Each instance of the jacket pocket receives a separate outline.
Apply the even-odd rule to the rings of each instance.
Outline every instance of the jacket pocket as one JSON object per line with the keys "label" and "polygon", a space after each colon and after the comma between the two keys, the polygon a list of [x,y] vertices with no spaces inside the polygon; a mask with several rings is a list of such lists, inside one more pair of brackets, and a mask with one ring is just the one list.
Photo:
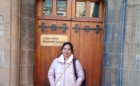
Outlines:
{"label": "jacket pocket", "polygon": [[74,74],[69,74],[70,81],[75,81],[76,79]]}

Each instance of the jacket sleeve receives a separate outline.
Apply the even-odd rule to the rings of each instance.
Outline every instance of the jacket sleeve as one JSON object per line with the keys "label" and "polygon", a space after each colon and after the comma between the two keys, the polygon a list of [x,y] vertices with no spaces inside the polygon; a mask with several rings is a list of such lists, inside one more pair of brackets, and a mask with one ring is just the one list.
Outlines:
{"label": "jacket sleeve", "polygon": [[52,63],[49,69],[48,73],[48,77],[50,85],[50,86],[54,86],[55,80],[55,66],[56,58]]}
{"label": "jacket sleeve", "polygon": [[82,86],[81,85],[85,77],[84,76],[84,72],[82,66],[79,61],[80,60],[76,60],[76,67],[77,77],[78,77],[76,81],[76,85],[78,86]]}

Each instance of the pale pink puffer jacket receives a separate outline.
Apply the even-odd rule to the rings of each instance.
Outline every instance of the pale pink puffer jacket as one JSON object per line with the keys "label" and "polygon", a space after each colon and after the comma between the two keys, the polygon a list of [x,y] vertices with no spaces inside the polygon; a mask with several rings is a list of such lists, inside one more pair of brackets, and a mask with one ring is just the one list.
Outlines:
{"label": "pale pink puffer jacket", "polygon": [[[79,61],[77,59],[76,62],[76,69],[78,78],[76,81],[76,78],[74,74],[73,61],[67,69],[66,70],[64,74],[63,72],[63,74],[55,86],[80,86],[82,83],[84,79],[84,74],[83,69]],[[51,65],[49,70],[48,73],[48,77],[50,84],[50,86],[54,86],[55,83],[59,77],[68,65],[73,59],[73,54],[71,54],[71,55],[67,61],[68,62],[64,63],[64,58],[62,53],[60,56],[60,57],[55,59]]]}

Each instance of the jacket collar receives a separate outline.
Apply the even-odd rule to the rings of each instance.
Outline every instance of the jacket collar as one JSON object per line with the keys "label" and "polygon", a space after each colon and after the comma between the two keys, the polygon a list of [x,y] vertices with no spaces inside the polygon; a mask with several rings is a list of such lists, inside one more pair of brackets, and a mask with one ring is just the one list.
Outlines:
{"label": "jacket collar", "polygon": [[[64,63],[64,57],[62,53],[59,57],[59,61],[63,63]],[[70,63],[73,59],[73,55],[72,53],[66,63]]]}

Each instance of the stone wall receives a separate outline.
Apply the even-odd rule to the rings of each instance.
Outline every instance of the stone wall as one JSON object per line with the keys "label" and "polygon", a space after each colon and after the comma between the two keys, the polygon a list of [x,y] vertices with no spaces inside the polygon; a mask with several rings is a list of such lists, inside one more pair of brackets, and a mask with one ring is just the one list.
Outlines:
{"label": "stone wall", "polygon": [[[103,59],[102,76],[102,86],[117,86],[117,76],[118,60],[118,51],[121,46],[119,46],[119,36],[121,32],[120,30],[119,32],[120,24],[120,17],[121,13],[120,8],[121,10],[121,4],[122,0],[107,0],[105,4],[105,15],[104,32],[104,36],[103,53]],[[104,1],[105,3],[105,0]]]}
{"label": "stone wall", "polygon": [[[102,78],[102,86],[140,86],[140,0],[101,0],[105,2],[105,11],[104,34],[103,57]],[[36,12],[36,0],[0,0],[0,86],[34,86],[34,75],[35,69],[34,71],[35,49],[35,32],[36,16],[35,18]]]}
{"label": "stone wall", "polygon": [[20,16],[19,12],[20,8],[19,4],[20,0],[0,0],[0,86],[19,86],[19,39],[20,39],[19,35],[20,29],[20,25],[19,20],[20,22]]}
{"label": "stone wall", "polygon": [[35,17],[36,13],[36,0],[21,0],[21,24],[20,22],[21,26],[21,29],[20,34],[21,32],[20,39],[20,44],[21,42],[20,47],[20,86],[34,86],[34,75],[35,71],[34,68],[35,60],[34,62],[35,56],[35,33],[36,15]]}
{"label": "stone wall", "polygon": [[122,44],[122,41],[124,45],[123,50],[125,51],[121,51],[120,49],[119,56],[119,60],[117,61],[119,61],[118,65],[119,63],[118,70],[119,70],[118,73],[119,77],[118,77],[120,81],[118,81],[118,86],[140,86],[140,0],[127,0],[127,2],[122,5],[126,5],[126,20],[125,18],[123,22],[122,22],[124,26],[124,31],[123,29],[124,33],[123,34],[124,38],[121,42]]}
{"label": "stone wall", "polygon": [[102,82],[102,86],[140,86],[140,43],[140,0],[108,0],[107,2],[106,0],[105,10],[105,19],[104,38],[104,44],[103,59],[103,63]]}

